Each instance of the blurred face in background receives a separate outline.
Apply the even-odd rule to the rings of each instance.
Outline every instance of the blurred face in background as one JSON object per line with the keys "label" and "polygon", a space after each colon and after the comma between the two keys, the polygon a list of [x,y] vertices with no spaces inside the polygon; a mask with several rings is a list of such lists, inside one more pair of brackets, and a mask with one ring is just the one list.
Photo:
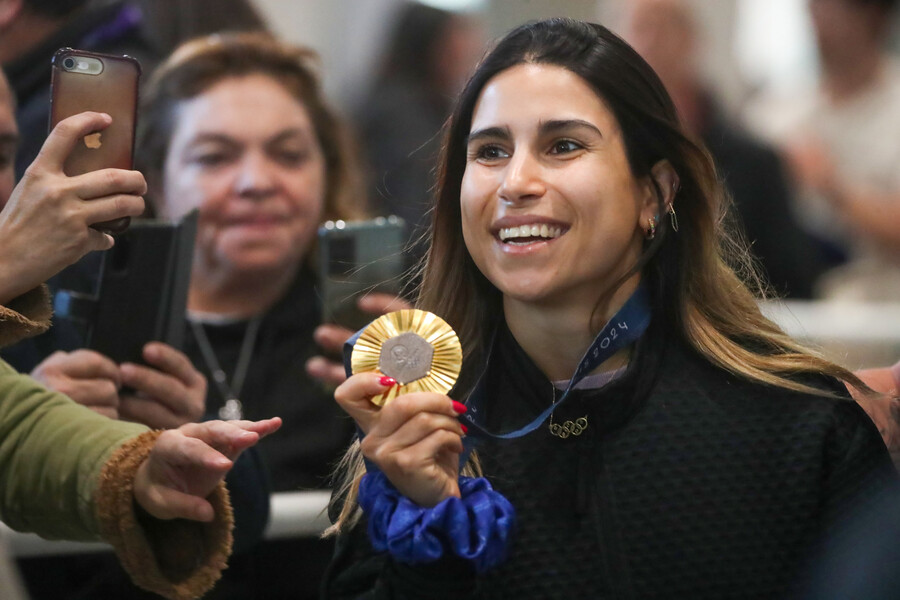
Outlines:
{"label": "blurred face in background", "polygon": [[485,35],[481,26],[474,20],[461,16],[455,16],[448,23],[441,34],[440,39],[434,46],[434,53],[435,75],[442,90],[449,96],[454,97],[459,93],[474,70],[485,49]]}
{"label": "blurred face in background", "polygon": [[14,115],[14,106],[12,93],[1,71],[0,74],[0,210],[6,204],[14,187],[14,160],[18,137],[18,132]]}
{"label": "blurred face in background", "polygon": [[670,91],[683,82],[693,83],[696,76],[696,66],[694,62],[695,46],[695,32],[690,10],[683,0],[627,0],[625,7],[622,35],[651,66],[657,73]]}
{"label": "blurred face in background", "polygon": [[201,94],[178,104],[173,132],[163,171],[163,216],[175,220],[195,208],[200,210],[192,277],[228,278],[269,274],[277,275],[297,268],[312,244],[323,210],[326,168],[323,154],[307,109],[276,80],[263,73],[223,79]]}
{"label": "blurred face in background", "polygon": [[859,48],[870,48],[873,43],[880,46],[889,25],[888,12],[875,2],[866,2],[862,0],[809,0],[809,7],[820,56],[825,66],[834,65],[855,61],[855,57]]}

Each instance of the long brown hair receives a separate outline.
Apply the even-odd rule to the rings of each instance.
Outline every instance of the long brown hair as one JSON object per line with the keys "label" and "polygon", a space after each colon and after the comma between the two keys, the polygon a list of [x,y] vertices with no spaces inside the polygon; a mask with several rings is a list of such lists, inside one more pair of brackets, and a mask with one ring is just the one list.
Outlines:
{"label": "long brown hair", "polygon": [[[465,361],[457,394],[465,396],[483,359],[488,334],[503,316],[500,291],[477,269],[465,246],[461,230],[460,186],[466,166],[466,141],[477,99],[489,80],[502,71],[526,62],[564,67],[587,82],[612,111],[621,128],[629,164],[635,178],[650,178],[652,166],[665,159],[679,176],[680,188],[674,202],[680,227],[675,234],[668,218],[662,218],[655,238],[646,245],[633,273],[639,271],[650,293],[655,325],[690,345],[713,364],[748,380],[796,391],[830,396],[795,379],[796,374],[825,373],[858,387],[863,385],[852,373],[804,348],[761,314],[756,301],[766,292],[743,242],[731,234],[725,223],[727,198],[708,152],[684,132],[673,104],[656,73],[629,45],[600,25],[564,19],[553,19],[520,26],[501,40],[480,65],[462,93],[446,127],[428,253],[422,269],[418,306],[441,315],[457,332],[462,343]],[[357,519],[354,500],[355,486],[364,471],[357,449],[351,449],[342,464],[345,471],[343,496],[348,499],[332,532],[351,524]],[[659,215],[665,215],[664,194],[656,187]]]}
{"label": "long brown hair", "polygon": [[[792,390],[821,393],[787,376],[799,373],[825,373],[854,384],[860,383],[852,373],[823,359],[795,342],[760,312],[757,301],[766,292],[744,243],[726,225],[727,198],[708,151],[684,132],[671,99],[654,71],[628,44],[600,25],[564,19],[553,19],[521,26],[506,36],[482,62],[460,97],[446,130],[428,257],[423,267],[419,306],[440,314],[457,330],[470,363],[480,361],[486,333],[501,315],[499,291],[480,273],[466,250],[461,231],[460,186],[466,163],[466,141],[475,105],[484,85],[498,73],[521,63],[550,64],[568,69],[588,83],[612,111],[620,125],[630,167],[635,178],[650,178],[651,167],[665,159],[679,176],[680,186],[674,203],[680,226],[676,235],[668,218],[662,218],[657,236],[646,246],[637,267],[651,294],[654,318],[716,365],[743,377]],[[666,214],[662,190],[656,189],[660,215]]]}
{"label": "long brown hair", "polygon": [[[327,102],[322,92],[315,66],[319,56],[311,49],[285,44],[265,33],[213,34],[188,41],[177,48],[170,57],[157,68],[142,93],[140,122],[135,164],[152,181],[159,180],[176,123],[177,108],[180,102],[196,97],[224,79],[255,74],[267,75],[284,87],[308,112],[325,159],[326,177],[323,219],[352,219],[364,216],[364,192],[355,144],[338,114]],[[154,190],[150,190],[152,204]]]}

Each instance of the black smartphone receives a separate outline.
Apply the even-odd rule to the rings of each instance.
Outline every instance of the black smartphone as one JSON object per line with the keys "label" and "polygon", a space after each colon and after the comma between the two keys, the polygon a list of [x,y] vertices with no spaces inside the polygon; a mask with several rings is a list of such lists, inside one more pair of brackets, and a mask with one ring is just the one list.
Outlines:
{"label": "black smartphone", "polygon": [[404,266],[405,221],[396,215],[364,221],[327,221],[318,230],[318,286],[322,309],[322,321],[328,323],[334,323],[355,331],[367,325],[375,316],[360,311],[356,304],[359,297],[369,292],[381,292],[397,295],[401,291]]}
{"label": "black smartphone", "polygon": [[136,219],[128,230],[117,237],[115,246],[104,254],[99,283],[95,295],[87,295],[63,290],[57,293],[54,300],[55,311],[58,316],[80,321],[86,325],[86,346],[109,357],[117,363],[130,362],[143,363],[142,352],[146,342],[161,341],[179,349],[183,346],[187,299],[198,212],[192,211],[177,224],[149,219]]}
{"label": "black smartphone", "polygon": [[[65,118],[87,111],[104,112],[112,116],[112,123],[104,130],[86,135],[73,150],[64,166],[64,171],[69,177],[105,168],[132,169],[135,134],[139,83],[141,68],[137,60],[131,57],[110,55],[66,48],[56,51],[52,60],[50,130]],[[129,226],[130,219],[126,217],[113,221],[95,224],[94,228],[110,233],[119,233]]]}

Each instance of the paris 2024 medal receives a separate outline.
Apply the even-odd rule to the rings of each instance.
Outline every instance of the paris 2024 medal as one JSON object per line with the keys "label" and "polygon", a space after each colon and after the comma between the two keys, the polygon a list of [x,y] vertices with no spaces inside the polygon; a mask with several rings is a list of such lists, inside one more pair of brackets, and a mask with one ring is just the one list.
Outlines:
{"label": "paris 2024 medal", "polygon": [[406,309],[383,315],[368,325],[358,339],[351,352],[351,369],[354,374],[376,370],[395,379],[399,383],[385,392],[372,398],[374,404],[382,406],[400,394],[423,391],[447,394],[456,382],[462,365],[462,351],[458,337],[452,328],[441,318],[429,312],[416,309]]}

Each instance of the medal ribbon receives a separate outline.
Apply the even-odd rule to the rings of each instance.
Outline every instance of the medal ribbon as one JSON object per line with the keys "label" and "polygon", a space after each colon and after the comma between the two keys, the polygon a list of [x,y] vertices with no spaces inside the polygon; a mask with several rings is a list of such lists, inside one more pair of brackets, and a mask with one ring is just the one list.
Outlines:
{"label": "medal ribbon", "polygon": [[484,386],[480,380],[466,403],[468,409],[463,418],[469,426],[468,436],[502,439],[513,439],[521,437],[535,430],[557,409],[568,399],[570,393],[583,378],[616,353],[637,341],[643,334],[649,325],[651,315],[648,294],[642,284],[600,331],[582,358],[564,393],[556,403],[552,404],[529,423],[513,431],[504,433],[492,432],[480,420],[485,413],[483,408],[485,400]]}
{"label": "medal ribbon", "polygon": [[[375,465],[366,460],[367,472],[360,484],[359,497],[360,505],[368,517],[368,533],[373,546],[380,551],[387,551],[399,561],[413,564],[433,562],[448,552],[471,562],[477,572],[484,572],[503,562],[506,557],[516,524],[515,509],[500,492],[493,490],[486,479],[460,476],[461,498],[451,497],[428,509],[420,507],[400,495]],[[493,433],[479,420],[484,413],[485,395],[483,381],[479,382],[467,401],[468,410],[462,418],[469,423],[469,431],[464,440],[464,450],[460,457],[460,468],[465,464],[477,440],[487,437],[509,439],[521,437],[536,429],[569,397],[570,393],[582,379],[617,352],[638,340],[648,327],[651,315],[648,295],[643,285],[639,287],[625,304],[603,327],[582,358],[562,397],[525,426],[507,433]],[[344,344],[344,360],[348,378],[351,374],[351,355],[353,346],[361,335],[362,329]]]}

